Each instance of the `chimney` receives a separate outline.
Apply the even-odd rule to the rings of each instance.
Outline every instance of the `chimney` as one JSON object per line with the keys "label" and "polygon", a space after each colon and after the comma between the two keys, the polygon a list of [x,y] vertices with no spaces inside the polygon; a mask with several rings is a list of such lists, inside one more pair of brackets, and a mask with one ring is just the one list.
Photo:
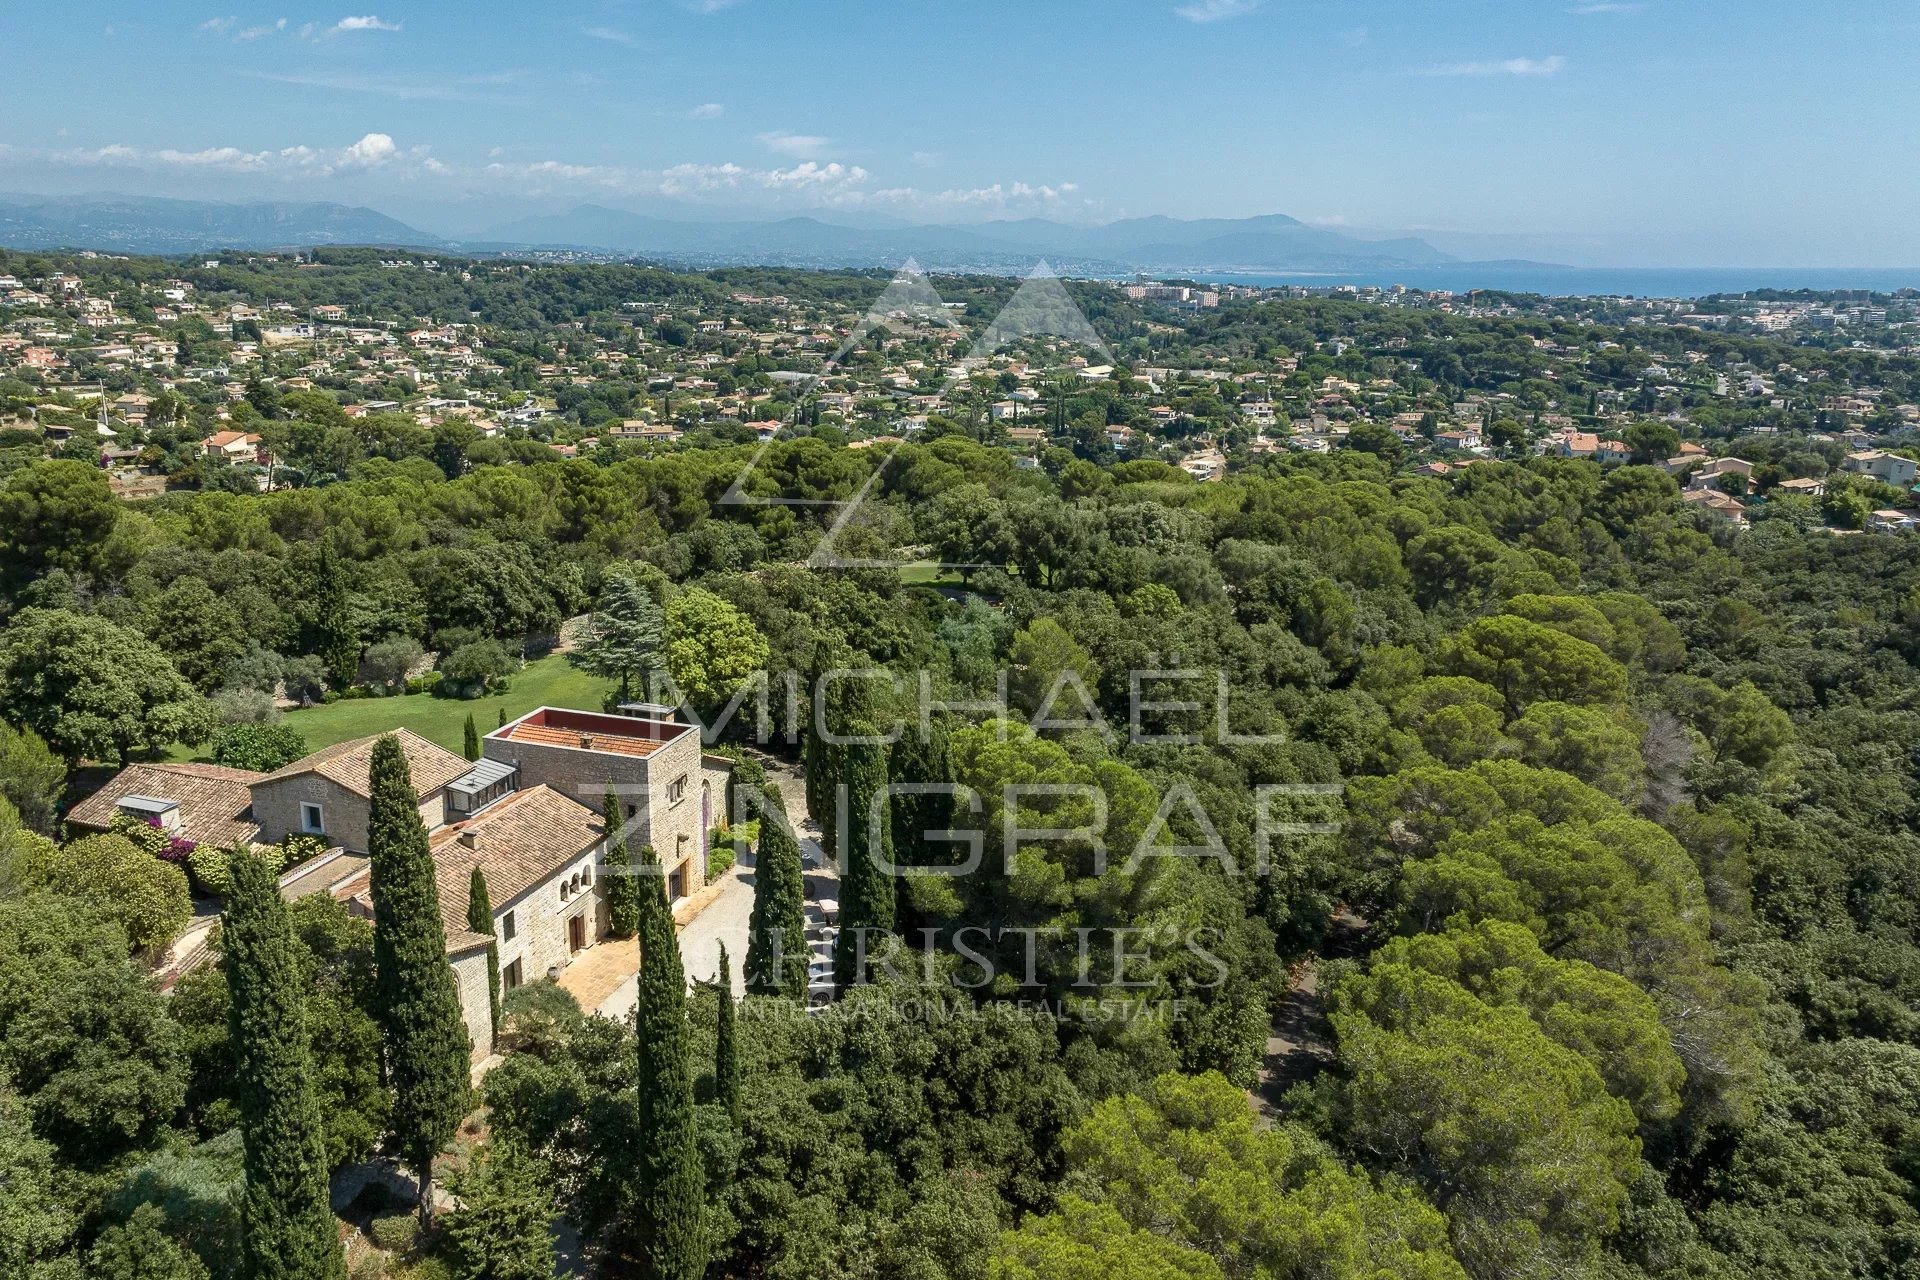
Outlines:
{"label": "chimney", "polygon": [[580,733],[580,748],[591,750],[595,740],[593,735],[589,733]]}
{"label": "chimney", "polygon": [[469,828],[461,831],[458,838],[459,842],[467,849],[472,850],[477,848],[477,831]]}

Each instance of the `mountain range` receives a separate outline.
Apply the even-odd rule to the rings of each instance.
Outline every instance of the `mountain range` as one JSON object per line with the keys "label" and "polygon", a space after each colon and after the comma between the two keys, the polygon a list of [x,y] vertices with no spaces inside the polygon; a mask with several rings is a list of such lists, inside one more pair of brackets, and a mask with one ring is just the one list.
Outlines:
{"label": "mountain range", "polygon": [[1237,219],[1129,218],[1101,225],[1079,226],[1035,218],[956,225],[849,225],[806,216],[767,220],[679,220],[584,203],[564,213],[520,218],[456,240],[419,229],[371,209],[322,202],[237,204],[115,195],[65,197],[0,196],[0,246],[39,249],[64,248],[150,253],[358,244],[476,252],[552,249],[635,256],[699,265],[891,266],[910,256],[933,270],[1022,270],[1043,256],[1062,269],[1080,273],[1149,271],[1163,273],[1323,271],[1433,266],[1459,261],[1417,237],[1360,238],[1277,214]]}
{"label": "mountain range", "polygon": [[218,248],[260,248],[339,244],[433,245],[437,239],[371,209],[319,202],[222,203],[109,194],[96,196],[56,197],[0,195],[0,246],[35,249],[67,248],[139,253],[179,253]]}

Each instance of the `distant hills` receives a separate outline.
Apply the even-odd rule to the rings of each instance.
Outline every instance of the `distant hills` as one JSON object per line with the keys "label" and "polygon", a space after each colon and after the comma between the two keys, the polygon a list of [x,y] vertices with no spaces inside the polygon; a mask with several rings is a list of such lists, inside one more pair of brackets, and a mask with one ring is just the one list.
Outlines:
{"label": "distant hills", "polygon": [[911,255],[927,266],[985,266],[998,259],[1030,261],[1038,254],[1067,264],[1167,271],[1320,270],[1445,264],[1457,260],[1419,239],[1361,240],[1277,214],[1241,219],[1181,220],[1157,215],[1084,228],[1036,218],[971,224],[865,228],[837,224],[810,217],[748,222],[670,220],[593,205],[581,205],[566,213],[518,220],[489,230],[478,239],[500,245],[592,248],[651,255],[763,261],[816,260],[837,265],[891,264]]}
{"label": "distant hills", "polygon": [[747,221],[670,219],[584,203],[564,213],[518,219],[458,241],[424,231],[367,208],[328,203],[228,203],[107,195],[79,197],[0,196],[0,244],[21,249],[84,248],[133,253],[179,253],[218,249],[271,249],[347,243],[489,253],[533,249],[570,249],[704,265],[892,266],[911,256],[933,270],[1023,270],[1042,256],[1064,270],[1082,273],[1148,271],[1167,274],[1368,270],[1444,265],[1459,260],[1414,237],[1362,239],[1277,214],[1239,219],[1129,218],[1098,226],[1077,226],[1036,218],[957,225],[852,226],[807,216]]}
{"label": "distant hills", "polygon": [[334,244],[433,246],[442,243],[436,238],[371,209],[319,202],[223,203],[144,197],[109,195],[78,197],[0,196],[0,246],[31,249],[82,248],[135,253],[182,253],[217,248],[271,248]]}

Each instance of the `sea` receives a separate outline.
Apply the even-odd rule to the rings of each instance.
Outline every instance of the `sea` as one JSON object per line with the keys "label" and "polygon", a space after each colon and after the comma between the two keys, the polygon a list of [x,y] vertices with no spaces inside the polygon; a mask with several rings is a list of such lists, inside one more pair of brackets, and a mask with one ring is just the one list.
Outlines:
{"label": "sea", "polygon": [[1417,289],[1454,291],[1493,290],[1554,296],[1599,296],[1685,299],[1762,290],[1839,292],[1848,291],[1890,293],[1903,289],[1920,289],[1920,268],[1591,268],[1506,262],[1446,264],[1441,266],[1319,273],[1198,273],[1185,277],[1212,283],[1276,287],[1286,285],[1322,288],[1344,285],[1389,287],[1398,284]]}

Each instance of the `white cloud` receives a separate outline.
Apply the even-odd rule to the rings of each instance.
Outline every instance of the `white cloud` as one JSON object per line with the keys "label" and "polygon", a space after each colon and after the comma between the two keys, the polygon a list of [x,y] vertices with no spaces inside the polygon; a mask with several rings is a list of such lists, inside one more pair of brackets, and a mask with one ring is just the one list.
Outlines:
{"label": "white cloud", "polygon": [[1496,61],[1473,61],[1438,65],[1427,69],[1423,74],[1447,77],[1479,77],[1502,76],[1545,77],[1556,75],[1568,65],[1566,59],[1558,54],[1543,58],[1519,57]]}
{"label": "white cloud", "polygon": [[718,119],[725,115],[725,108],[723,104],[712,102],[697,105],[687,112],[687,118],[694,120]]}
{"label": "white cloud", "polygon": [[582,34],[590,38],[631,46],[636,43],[635,38],[629,33],[614,28],[603,26],[582,28]]}
{"label": "white cloud", "polygon": [[1261,0],[1193,0],[1193,2],[1175,8],[1173,12],[1178,16],[1190,22],[1205,24],[1240,17],[1256,11],[1260,6]]}
{"label": "white cloud", "polygon": [[925,150],[912,152],[909,158],[916,167],[931,168],[937,165],[941,158],[939,153]]}
{"label": "white cloud", "polygon": [[357,141],[342,147],[314,147],[303,144],[251,152],[231,145],[190,151],[174,148],[138,148],[121,143],[90,149],[78,148],[46,154],[49,162],[86,167],[105,166],[155,170],[200,171],[271,174],[283,177],[328,176],[340,171],[379,170],[409,176],[419,172],[449,174],[452,168],[432,157],[425,145],[401,149],[388,134],[370,132]]}
{"label": "white cloud", "polygon": [[383,164],[392,159],[397,152],[397,148],[391,136],[383,133],[368,133],[357,142],[344,149],[342,153],[342,162],[364,166]]}
{"label": "white cloud", "polygon": [[230,16],[212,18],[200,23],[197,29],[203,32],[216,35],[224,35],[237,24],[239,18]]}
{"label": "white cloud", "polygon": [[400,22],[390,22],[373,15],[344,17],[327,30],[326,34],[333,35],[362,31],[398,32],[403,28]]}
{"label": "white cloud", "polygon": [[807,161],[791,169],[776,169],[766,174],[762,180],[766,186],[777,188],[831,187],[862,182],[869,176],[866,170],[858,166],[844,166],[837,162],[821,165],[813,161]]}
{"label": "white cloud", "polygon": [[817,154],[829,145],[830,139],[821,136],[797,134],[785,131],[774,131],[758,134],[758,141],[769,150],[799,158]]}
{"label": "white cloud", "polygon": [[472,101],[516,102],[517,96],[499,91],[524,79],[521,71],[504,71],[470,76],[421,78],[366,75],[354,73],[321,73],[305,72],[285,74],[250,72],[251,77],[272,82],[342,92],[365,93],[403,100]]}

